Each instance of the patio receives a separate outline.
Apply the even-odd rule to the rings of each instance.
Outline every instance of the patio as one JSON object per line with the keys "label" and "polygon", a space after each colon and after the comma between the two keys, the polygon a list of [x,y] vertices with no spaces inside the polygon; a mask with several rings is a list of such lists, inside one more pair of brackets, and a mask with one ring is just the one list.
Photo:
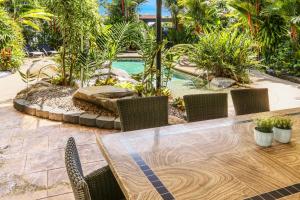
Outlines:
{"label": "patio", "polygon": [[[1,199],[74,199],[64,165],[64,149],[67,139],[73,135],[77,143],[84,173],[86,174],[91,171],[107,164],[100,151],[96,143],[96,136],[112,133],[112,131],[54,122],[22,114],[16,111],[12,106],[12,100],[18,91],[26,86],[24,84],[16,74],[0,79],[0,91],[1,95],[0,100],[0,133],[1,137],[0,144],[0,164],[1,168],[0,177],[0,195]],[[255,87],[265,87],[269,88],[271,109],[275,110],[296,107],[300,107],[300,90],[299,85],[271,77],[266,75],[256,74],[253,78]],[[31,61],[27,60],[23,66],[23,70],[29,66]]]}

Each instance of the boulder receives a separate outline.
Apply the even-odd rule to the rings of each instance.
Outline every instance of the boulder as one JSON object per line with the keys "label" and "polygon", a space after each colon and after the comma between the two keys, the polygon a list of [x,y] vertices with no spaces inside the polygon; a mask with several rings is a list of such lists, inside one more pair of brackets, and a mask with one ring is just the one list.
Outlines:
{"label": "boulder", "polygon": [[[124,78],[131,78],[131,77],[125,70],[113,68],[111,70],[111,75]],[[108,68],[106,68],[102,69],[96,70],[95,74],[104,75],[108,74],[109,70]]]}
{"label": "boulder", "polygon": [[[125,70],[113,68],[111,70],[111,74],[114,78],[115,76],[119,82],[129,82],[135,84],[138,82],[130,77],[132,76],[130,76]],[[95,75],[91,82],[92,84],[96,82],[94,81],[97,80],[98,76],[99,75],[107,75],[109,70],[106,68],[98,70],[97,70],[95,74],[99,74],[97,75]],[[103,76],[105,77],[107,76]]]}
{"label": "boulder", "polygon": [[132,91],[127,89],[115,87],[113,86],[90,86],[92,87],[87,87],[81,88],[76,91],[73,96],[73,98],[75,98],[95,104],[100,106],[106,109],[114,112],[117,113],[117,106],[116,102],[118,99],[127,98],[131,98],[136,96],[135,92]]}
{"label": "boulder", "polygon": [[40,77],[38,78],[52,77],[56,76],[59,74],[57,64],[52,60],[40,59],[38,60],[34,60],[32,64],[29,69],[29,73],[35,75]]}
{"label": "boulder", "polygon": [[219,77],[215,77],[217,78],[213,78],[210,83],[211,85],[211,86],[219,88],[228,88],[234,85],[237,82],[234,80],[229,78]]}

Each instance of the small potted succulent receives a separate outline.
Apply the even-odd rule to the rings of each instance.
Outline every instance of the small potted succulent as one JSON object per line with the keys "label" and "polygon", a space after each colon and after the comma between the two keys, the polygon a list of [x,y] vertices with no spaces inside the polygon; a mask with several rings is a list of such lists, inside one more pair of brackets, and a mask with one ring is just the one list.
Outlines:
{"label": "small potted succulent", "polygon": [[273,121],[273,125],[274,139],[279,142],[282,143],[289,143],[291,139],[292,131],[292,129],[293,123],[291,119],[286,117],[274,117]]}
{"label": "small potted succulent", "polygon": [[271,118],[261,118],[255,120],[256,127],[254,129],[254,137],[257,145],[261,146],[262,147],[268,147],[272,145],[273,135],[273,122]]}

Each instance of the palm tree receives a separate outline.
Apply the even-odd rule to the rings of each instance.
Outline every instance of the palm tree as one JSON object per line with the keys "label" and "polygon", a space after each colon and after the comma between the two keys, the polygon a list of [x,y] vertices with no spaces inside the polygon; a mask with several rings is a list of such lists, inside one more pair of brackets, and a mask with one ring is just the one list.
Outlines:
{"label": "palm tree", "polygon": [[195,29],[196,33],[203,33],[208,30],[212,27],[218,24],[219,18],[218,20],[215,4],[215,2],[211,0],[212,1],[204,0],[179,0],[178,5],[183,7],[180,16],[182,23],[187,24]]}
{"label": "palm tree", "polygon": [[170,11],[172,18],[172,22],[176,31],[178,31],[179,21],[179,14],[182,8],[182,7],[178,5],[178,1],[176,0],[165,0],[164,3],[165,7]]}
{"label": "palm tree", "polygon": [[290,27],[290,36],[293,42],[297,42],[299,38],[298,33],[297,27],[299,27],[300,23],[300,0],[286,0],[284,1],[279,1],[278,0],[277,5],[280,9],[282,14],[286,20]]}
{"label": "palm tree", "polygon": [[[287,31],[286,28],[286,24],[283,17],[279,14],[280,8],[278,7],[278,3],[275,3],[271,0],[249,0],[245,1],[239,0],[232,0],[229,5],[237,11],[239,18],[240,24],[244,27],[248,27],[251,34],[253,38],[259,44],[258,53],[259,56],[262,51],[266,62],[268,63],[271,55],[282,41],[286,35]],[[260,56],[257,57],[260,59]]]}

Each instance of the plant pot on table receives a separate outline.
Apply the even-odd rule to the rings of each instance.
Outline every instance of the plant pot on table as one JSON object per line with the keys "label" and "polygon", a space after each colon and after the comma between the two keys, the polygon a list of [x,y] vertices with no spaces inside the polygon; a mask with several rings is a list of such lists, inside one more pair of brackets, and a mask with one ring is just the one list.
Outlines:
{"label": "plant pot on table", "polygon": [[289,143],[291,140],[292,133],[292,129],[283,129],[275,127],[273,128],[274,138],[275,140],[281,143]]}
{"label": "plant pot on table", "polygon": [[256,129],[258,128],[254,128],[254,137],[256,144],[262,147],[268,147],[272,145],[273,138],[273,134],[271,131],[270,133],[262,132],[258,130]]}

